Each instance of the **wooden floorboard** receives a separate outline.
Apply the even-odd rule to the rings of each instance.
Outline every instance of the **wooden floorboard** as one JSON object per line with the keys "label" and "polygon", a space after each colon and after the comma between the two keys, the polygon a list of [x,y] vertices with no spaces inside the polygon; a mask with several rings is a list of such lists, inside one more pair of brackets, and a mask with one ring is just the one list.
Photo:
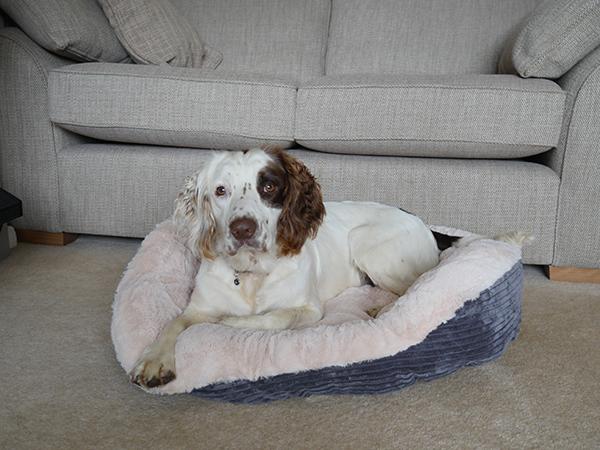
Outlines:
{"label": "wooden floorboard", "polygon": [[547,270],[547,274],[550,279],[554,281],[561,281],[585,283],[600,283],[600,269],[590,268],[564,267],[552,266],[548,266]]}
{"label": "wooden floorboard", "polygon": [[76,240],[79,234],[60,232],[50,232],[33,230],[17,229],[16,231],[18,242],[25,242],[37,244],[64,246]]}

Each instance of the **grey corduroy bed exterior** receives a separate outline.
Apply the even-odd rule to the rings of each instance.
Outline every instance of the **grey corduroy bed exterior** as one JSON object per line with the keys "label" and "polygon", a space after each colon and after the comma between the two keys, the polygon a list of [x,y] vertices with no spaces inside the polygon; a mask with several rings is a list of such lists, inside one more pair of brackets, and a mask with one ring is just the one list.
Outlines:
{"label": "grey corduroy bed exterior", "polygon": [[226,383],[219,383],[195,390],[193,394],[205,398],[240,403],[262,403],[296,397],[306,397],[314,395],[371,394],[382,394],[407,387],[420,380],[429,381],[449,374],[459,369],[484,363],[500,357],[518,334],[521,318],[521,304],[523,273],[522,263],[518,262],[489,288],[484,291],[475,299],[469,301],[457,311],[455,317],[442,324],[417,345],[389,357],[357,363],[343,367],[333,367],[292,374],[284,374],[252,381],[242,380]]}

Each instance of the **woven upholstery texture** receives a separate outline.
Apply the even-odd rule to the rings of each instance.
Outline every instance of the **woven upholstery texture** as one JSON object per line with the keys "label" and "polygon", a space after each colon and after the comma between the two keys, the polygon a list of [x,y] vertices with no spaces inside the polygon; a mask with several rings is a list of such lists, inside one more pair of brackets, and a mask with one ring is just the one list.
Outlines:
{"label": "woven upholstery texture", "polygon": [[96,61],[121,62],[128,58],[126,51],[120,44],[102,10],[95,0],[0,0],[0,8],[10,16],[29,37],[42,47],[52,52],[77,61]]}
{"label": "woven upholstery texture", "polygon": [[429,381],[449,374],[463,367],[478,365],[495,359],[502,355],[508,346],[517,336],[520,328],[523,275],[522,265],[518,263],[489,288],[481,293],[478,298],[469,301],[457,311],[456,316],[429,334],[424,341],[393,356],[357,363],[343,367],[334,367],[263,378],[256,381],[239,380],[227,383],[219,383],[195,390],[194,394],[204,398],[240,403],[261,403],[295,397],[307,397],[312,395],[361,394],[380,394],[397,390],[411,385],[418,380]]}
{"label": "woven upholstery texture", "polygon": [[568,112],[560,144],[549,163],[561,176],[561,182],[557,218],[556,243],[554,265],[600,268],[600,229],[598,220],[600,208],[600,101],[600,47],[572,68],[559,82],[569,94]]}
{"label": "woven upholstery texture", "polygon": [[[24,217],[14,223],[19,227],[50,231],[102,229],[104,234],[143,235],[159,218],[154,209],[120,200],[122,214],[131,206],[140,216],[117,219],[113,228],[93,210],[93,201],[109,202],[103,195],[86,194],[87,204],[70,196],[78,194],[74,187],[60,188],[65,203],[58,203],[60,178],[56,160],[76,171],[65,180],[83,185],[95,166],[83,167],[87,158],[125,179],[145,164],[143,169],[161,176],[203,157],[204,151],[170,148],[154,161],[148,153],[151,148],[107,143],[94,148],[98,155],[86,155],[87,145],[72,147],[64,153],[76,155],[76,161],[65,162],[61,149],[93,139],[180,147],[240,149],[265,144],[292,146],[296,137],[306,147],[345,155],[303,153],[336,198],[381,199],[432,217],[428,220],[482,232],[521,229],[534,233],[537,241],[524,251],[527,262],[600,267],[600,235],[595,211],[599,210],[597,108],[600,49],[593,50],[556,81],[563,93],[550,81],[491,75],[501,52],[539,0],[433,0],[425,3],[417,0],[307,0],[170,0],[179,13],[187,18],[206,43],[223,52],[224,60],[214,72],[127,64],[80,64],[67,69],[68,60],[44,51],[39,44],[69,58],[116,61],[128,60],[108,22],[94,19],[103,10],[89,0],[14,1],[0,0],[0,5],[30,36],[14,28],[0,29],[0,183],[24,201]],[[546,165],[495,161],[415,161],[392,155],[450,158],[531,158]],[[441,80],[478,89],[441,89],[435,84],[422,87],[423,80]],[[556,7],[572,13],[576,5],[593,6],[598,0],[557,2]],[[61,35],[47,34],[45,25],[37,26],[38,19],[61,23]],[[145,197],[170,207],[172,195],[158,200],[153,186]],[[597,17],[597,8],[571,25],[588,24]],[[108,189],[120,199],[128,194],[115,188],[128,182],[121,179]],[[420,86],[400,87],[397,83],[412,78]],[[490,87],[505,86],[511,86],[506,95]],[[371,159],[358,154],[389,155]],[[405,92],[414,90],[412,106]],[[565,103],[564,112],[558,107],[561,95]],[[72,13],[85,18],[73,23]],[[578,45],[592,45],[584,38]],[[101,192],[99,184],[90,191]]]}
{"label": "woven upholstery texture", "polygon": [[534,9],[537,0],[404,0],[333,0],[329,42],[327,53],[326,74],[393,73],[398,74],[494,74],[500,54],[515,26]]}
{"label": "woven upholstery texture", "polygon": [[[492,236],[506,231],[519,230],[532,233],[537,238],[524,249],[524,260],[529,263],[548,264],[553,260],[554,226],[559,179],[553,171],[541,165],[517,161],[473,160],[361,156],[328,154],[302,150],[291,150],[292,154],[304,161],[320,182],[326,200],[371,200],[401,207],[422,217],[427,223],[442,224]],[[65,231],[82,233],[142,237],[172,213],[173,201],[186,176],[196,171],[211,153],[205,150],[114,144],[85,144],[64,149],[59,153],[60,176],[60,194]]]}
{"label": "woven upholstery texture", "polygon": [[293,140],[293,128],[296,93],[296,88],[293,82],[267,76],[216,73],[185,68],[108,64],[78,64],[52,72],[49,81],[50,117],[53,122],[78,133],[100,139],[126,142],[207,148],[242,149],[263,144],[289,146]]}
{"label": "woven upholstery texture", "polygon": [[302,81],[324,74],[324,60],[326,51],[331,0],[170,0],[174,5],[196,28],[205,42],[223,54],[223,62],[216,70],[226,72],[259,73],[290,78]]}
{"label": "woven upholstery texture", "polygon": [[58,186],[57,153],[60,148],[71,143],[81,142],[81,138],[54,126],[49,120],[47,101],[47,75],[49,70],[71,62],[47,52],[36,44],[22,32],[15,28],[2,28],[0,32],[0,120],[0,178],[3,188],[22,200],[23,204],[23,217],[14,221],[15,226],[28,229],[51,231],[62,231],[58,195]]}
{"label": "woven upholstery texture", "polygon": [[558,78],[564,74],[580,60],[600,44],[600,0],[546,0],[540,4],[524,23],[519,31],[513,37],[503,51],[499,64],[499,73],[517,73],[524,77]]}
{"label": "woven upholstery texture", "polygon": [[298,92],[295,135],[297,142],[309,148],[323,151],[386,155],[481,158],[515,158],[543,152],[558,143],[566,95],[557,84],[547,80],[525,80],[509,75],[414,76],[398,75],[355,75],[351,76],[326,76],[301,85]]}
{"label": "woven upholstery texture", "polygon": [[135,62],[142,64],[167,64],[179,67],[191,67],[213,69],[222,61],[222,55],[214,49],[206,47],[196,29],[188,21],[186,15],[177,11],[169,0],[98,0],[121,43]]}

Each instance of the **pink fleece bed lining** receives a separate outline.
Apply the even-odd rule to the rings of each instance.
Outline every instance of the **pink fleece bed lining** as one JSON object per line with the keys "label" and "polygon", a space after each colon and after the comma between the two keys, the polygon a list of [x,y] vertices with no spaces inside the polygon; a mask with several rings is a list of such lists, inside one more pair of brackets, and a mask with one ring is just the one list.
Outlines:
{"label": "pink fleece bed lining", "polygon": [[[468,301],[474,299],[521,260],[521,248],[510,244],[481,238],[461,248],[451,248],[442,253],[440,264],[421,276],[400,299],[384,290],[369,286],[348,289],[326,303],[324,318],[312,327],[295,330],[274,331],[237,329],[217,324],[201,324],[190,327],[179,336],[176,348],[176,379],[165,386],[146,390],[153,393],[168,394],[188,392],[218,383],[246,380],[252,381],[283,374],[295,373],[335,366],[344,367],[354,363],[389,357],[420,343],[440,325],[453,318],[456,312]],[[155,340],[166,323],[181,313],[189,301],[199,263],[176,234],[174,225],[168,220],[159,225],[146,238],[125,272],[116,292],[111,332],[117,358],[125,371],[129,372],[145,348]],[[395,301],[393,307],[376,319],[371,318],[366,311]],[[452,235],[468,236],[467,232],[444,227],[431,227],[437,231]]]}

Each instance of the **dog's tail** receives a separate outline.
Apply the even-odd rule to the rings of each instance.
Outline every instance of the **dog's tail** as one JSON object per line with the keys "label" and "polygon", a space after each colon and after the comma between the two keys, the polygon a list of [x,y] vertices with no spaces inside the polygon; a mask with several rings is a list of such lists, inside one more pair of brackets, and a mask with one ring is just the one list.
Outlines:
{"label": "dog's tail", "polygon": [[534,240],[534,236],[532,234],[520,231],[514,231],[495,236],[493,239],[499,241],[505,242],[519,247],[522,247],[530,243]]}
{"label": "dog's tail", "polygon": [[[461,248],[475,241],[483,239],[490,239],[487,237],[482,235],[472,234],[465,237],[448,235],[431,230],[436,242],[439,250],[442,251],[450,247]],[[495,240],[508,243],[520,247],[529,244],[534,238],[531,234],[519,231],[514,231],[512,232],[504,233],[491,238]]]}

